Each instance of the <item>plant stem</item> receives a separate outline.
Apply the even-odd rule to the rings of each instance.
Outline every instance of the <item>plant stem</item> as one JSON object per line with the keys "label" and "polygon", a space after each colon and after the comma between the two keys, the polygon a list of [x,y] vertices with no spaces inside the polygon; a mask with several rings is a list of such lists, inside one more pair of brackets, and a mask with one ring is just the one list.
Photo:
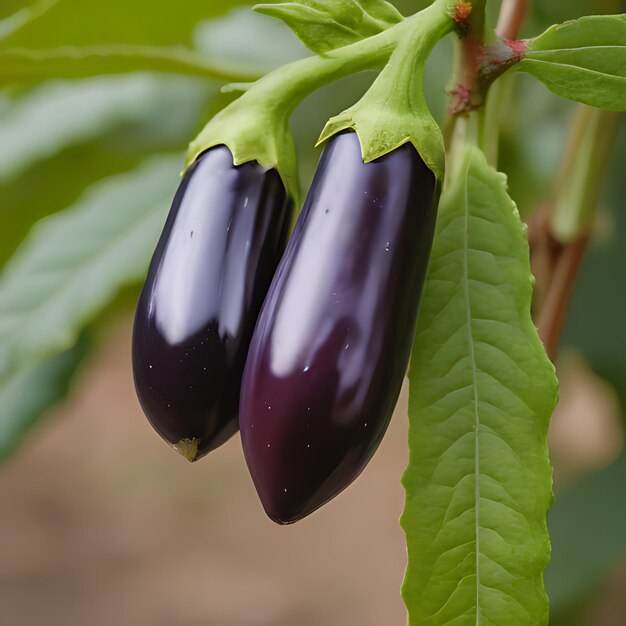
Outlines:
{"label": "plant stem", "polygon": [[533,272],[537,280],[536,292],[537,310],[536,321],[540,336],[551,359],[556,357],[565,320],[575,281],[592,229],[600,192],[615,143],[618,114],[580,106],[574,121],[556,185],[555,199],[536,212],[529,225]]}
{"label": "plant stem", "polygon": [[600,189],[603,182],[615,142],[618,119],[618,113],[581,106],[574,124],[572,137],[557,184],[557,190],[551,223],[551,229],[555,239],[564,244],[574,241],[591,230]]}
{"label": "plant stem", "polygon": [[490,88],[487,97],[483,115],[484,122],[483,127],[483,132],[481,140],[481,145],[489,163],[497,169],[499,154],[500,132],[503,116],[509,109],[510,98],[512,93],[513,79],[511,75],[505,74],[496,81]]}
{"label": "plant stem", "polygon": [[[501,123],[503,113],[506,109],[505,104],[508,100],[511,92],[511,77],[505,74],[498,79],[489,89],[486,98],[485,106],[482,114],[483,120],[480,144],[490,164],[497,168]],[[529,8],[529,0],[503,0],[497,24],[496,33],[502,40],[513,40],[517,38],[519,30]]]}
{"label": "plant stem", "polygon": [[[449,113],[454,116],[478,109],[483,103],[483,94],[480,89],[478,71],[484,43],[485,29],[485,0],[475,0],[471,2],[458,2],[455,11],[455,20],[459,23],[460,37],[455,52],[454,86],[450,93],[452,97],[449,108]],[[467,6],[471,7],[468,12]]]}
{"label": "plant stem", "polygon": [[551,270],[552,276],[548,290],[540,312],[536,319],[537,328],[549,358],[554,361],[557,355],[561,337],[571,298],[576,277],[588,242],[588,235],[581,235],[579,238],[558,250],[556,265]]}
{"label": "plant stem", "polygon": [[436,0],[433,4],[416,14],[380,33],[355,43],[329,52],[322,55],[316,55],[292,62],[268,74],[255,83],[240,99],[261,98],[266,99],[268,105],[289,114],[305,96],[326,84],[351,74],[366,70],[379,68],[387,61],[401,39],[418,29],[424,39],[433,34],[449,32],[453,27],[451,16],[456,0]]}

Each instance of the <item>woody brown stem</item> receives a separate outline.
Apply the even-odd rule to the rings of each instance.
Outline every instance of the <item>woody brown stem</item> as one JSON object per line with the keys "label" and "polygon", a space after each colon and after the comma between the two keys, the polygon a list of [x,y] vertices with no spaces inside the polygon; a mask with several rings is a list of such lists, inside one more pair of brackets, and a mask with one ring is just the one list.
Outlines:
{"label": "woody brown stem", "polygon": [[459,40],[456,50],[455,68],[453,86],[449,91],[451,98],[448,113],[452,116],[478,109],[483,103],[483,95],[478,87],[478,70],[484,41],[485,27],[485,0],[474,0],[470,2],[459,0],[452,16],[457,25]]}
{"label": "woody brown stem", "polygon": [[[565,321],[574,289],[574,285],[589,239],[589,235],[582,235],[576,240],[564,246],[553,240],[550,243],[553,255],[553,263],[544,267],[544,280],[548,279],[548,284],[544,287],[541,308],[536,321],[538,331],[550,359],[554,361],[557,355]],[[546,239],[551,239],[550,233],[546,232]],[[540,279],[538,275],[538,283]]]}

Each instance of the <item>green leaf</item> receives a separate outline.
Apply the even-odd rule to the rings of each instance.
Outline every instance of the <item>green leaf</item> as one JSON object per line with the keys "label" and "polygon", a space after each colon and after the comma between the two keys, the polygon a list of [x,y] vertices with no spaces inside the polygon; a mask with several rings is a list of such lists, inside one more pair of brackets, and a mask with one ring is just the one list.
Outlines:
{"label": "green leaf", "polygon": [[553,367],[546,356],[530,316],[532,285],[525,229],[506,190],[506,178],[490,167],[480,149],[467,145],[443,195],[410,367],[410,463],[403,480],[408,494],[402,524],[407,536],[409,559],[403,592],[412,626],[462,624],[540,626],[548,621],[548,604],[542,583],[550,552],[545,516],[552,501],[551,472],[546,441],[549,419],[556,402],[557,386]]}
{"label": "green leaf", "polygon": [[209,59],[184,48],[164,48],[119,44],[83,47],[64,46],[52,49],[38,49],[16,48],[0,49],[0,87],[23,82],[32,83],[51,78],[66,78],[71,79],[87,77],[100,74],[117,74],[135,72],[167,72],[230,81],[246,81],[258,78],[260,70],[224,60]]}
{"label": "green leaf", "polygon": [[8,264],[0,278],[0,381],[27,363],[44,358],[67,349],[74,344],[81,330],[115,295],[121,286],[142,279],[164,221],[166,212],[177,185],[177,176],[181,166],[179,158],[170,156],[153,159],[134,171],[108,179],[89,189],[75,206],[39,222]]}
{"label": "green leaf", "polygon": [[356,42],[362,39],[381,32],[387,28],[402,21],[403,17],[393,5],[383,0],[296,0],[298,1],[273,4],[259,4],[254,7],[256,11],[281,19],[288,24],[303,43],[316,53],[324,53]]}
{"label": "green leaf", "polygon": [[538,37],[529,42],[528,51],[517,68],[533,75],[545,84],[555,93],[565,98],[600,108],[617,111],[626,111],[626,14],[621,15],[589,16],[554,26]]}
{"label": "green leaf", "polygon": [[0,462],[5,461],[24,439],[27,433],[39,420],[46,410],[63,399],[67,394],[70,381],[87,349],[87,341],[81,341],[70,350],[55,356],[43,362],[34,362],[19,369],[0,383]]}

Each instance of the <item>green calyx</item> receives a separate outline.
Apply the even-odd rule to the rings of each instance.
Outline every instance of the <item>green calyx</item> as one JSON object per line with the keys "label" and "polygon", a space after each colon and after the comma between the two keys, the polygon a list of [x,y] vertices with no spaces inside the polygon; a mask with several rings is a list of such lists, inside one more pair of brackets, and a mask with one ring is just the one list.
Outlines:
{"label": "green calyx", "polygon": [[256,161],[264,168],[277,170],[289,195],[297,202],[299,192],[296,154],[293,138],[288,125],[288,116],[271,106],[262,99],[247,96],[254,93],[250,90],[212,118],[196,138],[190,144],[187,156],[187,166],[194,161],[201,152],[218,145],[226,145],[232,153],[234,165],[240,165],[247,162]]}
{"label": "green calyx", "polygon": [[297,167],[294,144],[288,125],[289,116],[297,104],[311,92],[327,83],[352,73],[381,66],[394,50],[398,33],[406,28],[408,20],[394,28],[322,56],[312,56],[289,64],[272,72],[247,88],[241,96],[213,118],[190,145],[188,153],[188,165],[202,152],[218,144],[226,145],[233,153],[235,165],[254,160],[264,167],[277,169],[289,194],[297,202],[299,193]]}
{"label": "green calyx", "polygon": [[359,135],[365,160],[371,160],[411,141],[429,167],[441,178],[444,170],[443,143],[440,130],[427,107],[423,94],[422,81],[425,63],[435,43],[454,28],[454,22],[450,15],[456,0],[436,0],[430,7],[371,36],[360,39],[348,45],[290,63],[270,73],[253,84],[239,85],[235,89],[245,88],[245,92],[211,120],[190,145],[187,163],[192,163],[200,153],[217,145],[226,145],[232,152],[235,166],[250,161],[256,161],[263,167],[277,169],[289,194],[297,203],[299,190],[295,149],[288,123],[291,112],[304,97],[326,84],[348,75],[370,69],[384,68],[368,93],[356,106],[329,122],[322,135],[322,141],[343,128],[353,127]]}
{"label": "green calyx", "polygon": [[[309,94],[325,84],[349,74],[382,66],[396,46],[396,38],[410,23],[406,20],[394,28],[322,56],[313,56],[291,63],[272,72],[253,84],[246,84],[244,93],[236,100],[211,119],[195,140],[189,146],[187,164],[192,163],[200,153],[216,145],[225,145],[232,151],[235,165],[254,160],[264,167],[277,169],[289,194],[297,203],[299,193],[296,157],[293,140],[288,125],[290,114],[300,101]],[[235,85],[234,89],[239,90],[243,87]]]}
{"label": "green calyx", "polygon": [[411,143],[439,180],[443,179],[445,164],[444,142],[440,128],[430,112],[423,93],[423,78],[426,61],[436,42],[454,29],[454,21],[436,4],[419,14],[423,18],[399,42],[389,61],[376,80],[360,101],[329,121],[321,134],[318,145],[344,129],[352,129],[359,135],[364,162],[369,162],[386,154],[407,143]]}

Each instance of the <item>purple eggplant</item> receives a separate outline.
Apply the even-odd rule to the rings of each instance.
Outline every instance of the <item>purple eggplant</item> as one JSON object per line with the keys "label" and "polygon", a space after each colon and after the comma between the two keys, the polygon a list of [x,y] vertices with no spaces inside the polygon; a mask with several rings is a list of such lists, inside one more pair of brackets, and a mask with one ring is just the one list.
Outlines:
{"label": "purple eggplant", "polygon": [[241,379],[248,347],[259,311],[286,242],[290,203],[280,177],[275,170],[266,170],[254,161],[234,167],[232,154],[226,146],[219,146],[202,153],[186,172],[175,197],[161,237],[154,254],[136,312],[133,339],[133,367],[136,391],[145,414],[157,432],[192,462],[224,442],[237,431]]}
{"label": "purple eggplant", "polygon": [[325,149],[304,206],[260,314],[249,351],[242,385],[240,425],[245,457],[267,515],[279,524],[291,523],[305,517],[338,494],[360,474],[380,444],[397,400],[409,358],[419,302],[432,243],[439,191],[436,179],[412,145],[405,145],[370,163],[363,162],[357,134],[349,132],[333,136]]}

